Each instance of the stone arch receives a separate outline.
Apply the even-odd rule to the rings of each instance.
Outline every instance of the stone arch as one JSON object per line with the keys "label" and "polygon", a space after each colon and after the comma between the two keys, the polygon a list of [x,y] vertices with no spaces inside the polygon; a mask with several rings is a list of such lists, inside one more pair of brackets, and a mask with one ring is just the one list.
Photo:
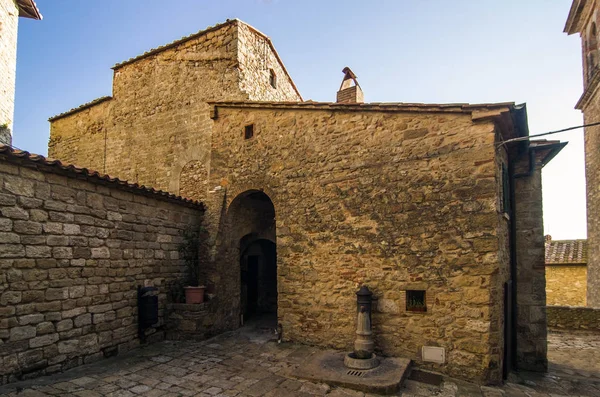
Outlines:
{"label": "stone arch", "polygon": [[[277,202],[277,196],[275,192],[265,184],[251,183],[245,183],[241,184],[236,184],[235,186],[231,186],[227,188],[227,193],[225,201],[227,212],[231,207],[231,206],[236,199],[241,199],[245,195],[249,194],[253,192],[263,192],[271,201],[276,208],[278,207]],[[257,186],[267,186],[263,187],[257,188]]]}
{"label": "stone arch", "polygon": [[179,180],[179,189],[178,194],[184,197],[200,201],[202,201],[206,199],[208,189],[209,177],[207,168],[203,162],[195,160],[193,160],[184,165],[180,173]]}
{"label": "stone arch", "polygon": [[223,286],[228,289],[228,296],[233,297],[242,319],[249,315],[277,312],[277,264],[275,206],[270,197],[262,189],[248,189],[238,193],[231,200],[227,200],[223,238],[224,248],[220,261],[223,265],[222,270],[224,275]]}
{"label": "stone arch", "polygon": [[193,148],[179,153],[174,161],[168,174],[170,178],[168,191],[174,194],[179,194],[180,190],[180,180],[181,174],[185,166],[192,162],[197,162],[204,165],[204,166],[207,171],[207,180],[210,173],[210,152],[207,150],[201,150],[197,148]]}

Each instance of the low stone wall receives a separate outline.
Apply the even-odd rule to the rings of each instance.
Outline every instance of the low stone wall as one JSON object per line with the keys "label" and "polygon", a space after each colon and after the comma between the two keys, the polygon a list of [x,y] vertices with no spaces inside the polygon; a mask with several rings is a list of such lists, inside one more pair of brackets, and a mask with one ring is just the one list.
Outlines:
{"label": "low stone wall", "polygon": [[167,329],[166,338],[172,340],[203,340],[211,337],[228,330],[235,329],[237,324],[228,323],[219,310],[219,299],[217,298],[201,304],[185,304],[181,303],[169,304],[167,308],[166,327]]}
{"label": "low stone wall", "polygon": [[151,285],[159,287],[159,326],[163,324],[168,282],[181,278],[184,267],[178,251],[184,229],[199,228],[203,211],[202,206],[122,182],[109,180],[79,169],[67,168],[21,152],[17,153],[0,144],[0,380],[2,384],[44,374],[50,374],[127,350],[138,345],[137,306],[137,285]]}
{"label": "low stone wall", "polygon": [[570,330],[588,331],[600,333],[600,308],[580,307],[558,306],[547,306],[547,312],[548,328],[553,331]]}

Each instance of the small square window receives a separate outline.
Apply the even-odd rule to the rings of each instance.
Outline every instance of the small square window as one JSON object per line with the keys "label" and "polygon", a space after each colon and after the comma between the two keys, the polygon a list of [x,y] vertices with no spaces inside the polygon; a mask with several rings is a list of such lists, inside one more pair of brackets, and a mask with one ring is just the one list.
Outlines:
{"label": "small square window", "polygon": [[273,69],[270,69],[270,74],[269,81],[271,85],[273,88],[277,88],[277,77]]}
{"label": "small square window", "polygon": [[253,124],[252,124],[245,126],[244,133],[244,137],[245,139],[249,139],[253,137],[254,133],[254,128]]}
{"label": "small square window", "polygon": [[406,311],[417,312],[427,312],[426,301],[426,291],[422,290],[406,290]]}

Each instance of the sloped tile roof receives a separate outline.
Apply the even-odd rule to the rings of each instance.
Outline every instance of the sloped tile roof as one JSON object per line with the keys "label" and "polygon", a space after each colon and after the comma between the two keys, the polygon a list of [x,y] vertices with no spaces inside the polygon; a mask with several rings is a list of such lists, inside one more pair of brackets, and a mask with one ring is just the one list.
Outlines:
{"label": "sloped tile roof", "polygon": [[48,159],[42,155],[30,154],[29,152],[15,149],[9,146],[0,144],[0,161],[5,160],[13,163],[22,164],[26,164],[38,169],[43,172],[50,172],[80,179],[84,179],[90,182],[110,186],[137,194],[139,194],[165,201],[175,202],[179,204],[204,210],[205,208],[204,204],[200,202],[172,194],[168,192],[141,185],[116,178],[85,168],[78,167],[74,165],[64,164],[60,160]]}
{"label": "sloped tile roof", "polygon": [[545,247],[545,259],[546,265],[571,264],[587,264],[587,240],[583,239],[576,240],[551,240],[546,242]]}

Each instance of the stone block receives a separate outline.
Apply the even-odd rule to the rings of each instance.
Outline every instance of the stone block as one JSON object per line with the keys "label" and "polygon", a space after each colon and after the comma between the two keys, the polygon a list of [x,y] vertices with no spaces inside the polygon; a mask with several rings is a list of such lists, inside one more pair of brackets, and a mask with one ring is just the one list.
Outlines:
{"label": "stone block", "polygon": [[95,248],[91,248],[91,257],[93,258],[102,259],[106,259],[110,258],[110,251],[108,247],[99,247]]}
{"label": "stone block", "polygon": [[62,313],[62,317],[66,319],[68,318],[72,318],[80,315],[86,312],[86,308],[82,307],[78,307],[73,309],[63,311]]}
{"label": "stone block", "polygon": [[19,258],[25,256],[25,246],[18,244],[0,244],[0,258]]}
{"label": "stone block", "polygon": [[19,244],[20,242],[20,237],[19,235],[15,233],[5,232],[0,232],[0,241],[5,244]]}
{"label": "stone block", "polygon": [[69,288],[50,288],[46,290],[46,300],[50,301],[67,299],[69,298],[68,289]]}
{"label": "stone block", "polygon": [[80,225],[74,224],[64,224],[63,227],[64,234],[69,235],[78,235],[81,233],[81,229]]}
{"label": "stone block", "polygon": [[60,320],[56,325],[56,331],[59,332],[67,331],[73,328],[73,320],[71,319]]}
{"label": "stone block", "polygon": [[6,291],[0,295],[0,304],[5,306],[11,304],[17,304],[21,302],[22,298],[22,293],[19,291]]}
{"label": "stone block", "polygon": [[19,207],[13,206],[9,207],[6,207],[0,208],[0,213],[3,217],[18,220],[28,220],[29,218],[29,212],[26,210]]}
{"label": "stone block", "polygon": [[30,220],[37,222],[46,222],[48,219],[48,213],[45,211],[38,209],[33,209],[29,211],[30,215]]}
{"label": "stone block", "polygon": [[30,348],[34,348],[46,346],[56,342],[59,340],[59,334],[57,333],[52,333],[54,334],[49,334],[37,337],[30,339]]}
{"label": "stone block", "polygon": [[74,339],[76,340],[67,340],[58,342],[58,350],[60,354],[69,354],[77,351],[79,347],[79,340]]}
{"label": "stone block", "polygon": [[109,304],[105,304],[92,306],[89,307],[89,312],[92,313],[96,314],[97,313],[103,313],[112,310],[112,304],[108,303]]}
{"label": "stone block", "polygon": [[38,222],[30,221],[14,221],[14,232],[22,234],[42,234],[42,224]]}
{"label": "stone block", "polygon": [[46,246],[26,246],[25,249],[25,256],[29,258],[47,258],[51,257],[51,248]]}
{"label": "stone block", "polygon": [[73,256],[73,249],[69,247],[54,247],[52,250],[52,257],[58,259],[71,259]]}
{"label": "stone block", "polygon": [[12,206],[16,205],[17,201],[15,196],[7,194],[0,194],[0,206]]}
{"label": "stone block", "polygon": [[35,191],[34,186],[34,181],[15,176],[5,175],[4,180],[4,189],[16,195],[20,196],[33,197]]}
{"label": "stone block", "polygon": [[34,338],[36,335],[36,326],[21,326],[19,327],[15,327],[11,328],[10,333],[10,342],[14,342]]}
{"label": "stone block", "polygon": [[[74,319],[74,323],[75,327],[82,327],[86,325],[90,325],[92,322],[92,314],[88,313],[86,313],[79,316],[78,316]],[[94,313],[93,310],[92,313]],[[91,311],[91,306],[90,309]]]}
{"label": "stone block", "polygon": [[41,290],[27,290],[22,292],[22,302],[25,303],[30,303],[38,301],[43,300],[45,296],[45,292]]}
{"label": "stone block", "polygon": [[32,314],[21,316],[18,319],[19,325],[23,325],[36,324],[40,323],[45,320],[44,319],[44,315],[43,314],[35,313],[37,314]]}
{"label": "stone block", "polygon": [[56,332],[56,331],[55,327],[53,323],[48,321],[47,321],[39,323],[36,327],[36,331],[38,336]]}
{"label": "stone block", "polygon": [[47,222],[43,224],[43,229],[46,234],[53,234],[58,235],[63,234],[63,227],[62,223],[54,222]]}
{"label": "stone block", "polygon": [[8,232],[12,231],[13,226],[13,222],[11,219],[5,218],[0,218],[0,231],[4,232]]}
{"label": "stone block", "polygon": [[69,238],[68,236],[56,235],[50,235],[46,237],[46,239],[47,245],[52,246],[68,246],[69,244]]}

